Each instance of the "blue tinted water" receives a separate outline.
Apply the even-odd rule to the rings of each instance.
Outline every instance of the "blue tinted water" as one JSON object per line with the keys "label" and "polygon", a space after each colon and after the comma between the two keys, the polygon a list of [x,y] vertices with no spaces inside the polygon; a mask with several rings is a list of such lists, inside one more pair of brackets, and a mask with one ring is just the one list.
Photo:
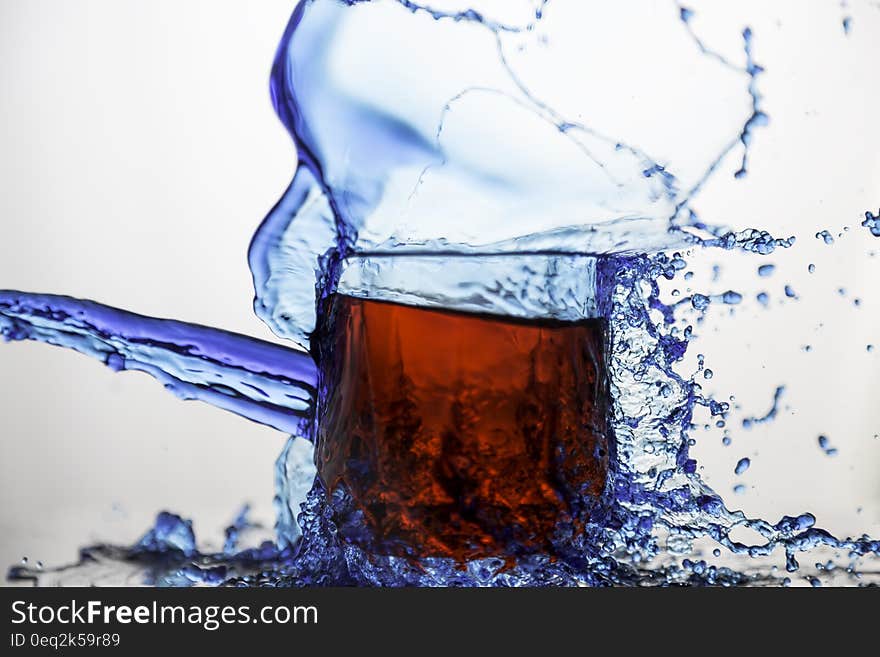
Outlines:
{"label": "blue tinted water", "polygon": [[[496,3],[438,3],[431,7],[406,0],[314,0],[297,6],[273,65],[271,91],[276,110],[296,143],[301,163],[289,188],[254,235],[248,255],[256,292],[254,310],[275,333],[307,349],[320,309],[355,260],[369,268],[384,256],[406,254],[465,257],[583,254],[596,258],[589,285],[597,311],[609,320],[609,376],[615,458],[600,509],[563,560],[527,556],[510,569],[498,558],[461,565],[434,558],[417,563],[372,555],[339,539],[311,458],[316,368],[303,348],[287,348],[205,327],[149,318],[66,297],[0,291],[0,331],[6,340],[35,340],[66,347],[99,359],[112,369],[146,371],[183,399],[198,399],[292,435],[276,463],[276,540],[242,551],[238,539],[250,526],[244,509],[229,526],[221,554],[200,554],[190,522],[164,511],[142,539],[129,548],[91,547],[83,568],[99,563],[137,563],[151,584],[322,585],[542,585],[791,583],[771,565],[782,552],[788,572],[798,570],[798,554],[830,547],[844,564],[840,570],[858,577],[858,558],[880,550],[874,538],[834,538],[807,511],[769,521],[736,511],[704,481],[691,451],[695,409],[706,408],[718,428],[725,428],[731,403],[705,396],[699,383],[715,374],[702,363],[691,375],[679,372],[697,324],[714,305],[739,306],[741,293],[692,294],[669,305],[661,301],[660,281],[690,280],[685,248],[737,250],[747,257],[767,255],[796,241],[756,228],[736,231],[704,221],[687,205],[729,157],[740,161],[735,178],[745,177],[756,130],[769,124],[760,93],[762,67],[755,62],[762,36],[743,29],[741,61],[728,60],[701,39],[689,8],[645,3],[643,16],[629,8],[561,0],[518,3],[503,11]],[[670,86],[648,84],[657,72],[641,64],[620,71],[578,70],[578,83],[563,75],[560,87],[541,72],[579,53],[579,62],[607,61],[624,40],[634,62],[650,61],[663,51]],[[452,306],[464,302],[455,271],[434,281]],[[743,427],[774,420],[784,388],[779,385],[767,415],[743,419]],[[699,557],[701,541],[732,565],[711,565]],[[633,106],[619,85],[625,75],[625,89],[645,87],[647,96]],[[734,470],[744,476],[752,460],[743,456]],[[870,211],[863,225],[878,234]],[[763,264],[759,276],[772,275],[773,265]],[[28,568],[17,568],[15,576],[34,576]],[[640,38],[625,38],[632,27]]]}

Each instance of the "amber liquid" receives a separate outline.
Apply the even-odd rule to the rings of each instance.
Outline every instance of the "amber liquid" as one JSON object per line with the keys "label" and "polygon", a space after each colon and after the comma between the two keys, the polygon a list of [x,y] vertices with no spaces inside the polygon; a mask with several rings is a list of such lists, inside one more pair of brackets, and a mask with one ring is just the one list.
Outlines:
{"label": "amber liquid", "polygon": [[460,562],[493,555],[507,559],[526,553],[550,553],[581,530],[604,487],[608,468],[608,440],[606,434],[607,388],[604,373],[605,323],[597,319],[573,322],[530,321],[413,307],[338,295],[330,299],[316,354],[321,374],[316,460],[320,479],[331,497],[343,491],[349,505],[334,518],[343,538],[379,555],[452,558]]}

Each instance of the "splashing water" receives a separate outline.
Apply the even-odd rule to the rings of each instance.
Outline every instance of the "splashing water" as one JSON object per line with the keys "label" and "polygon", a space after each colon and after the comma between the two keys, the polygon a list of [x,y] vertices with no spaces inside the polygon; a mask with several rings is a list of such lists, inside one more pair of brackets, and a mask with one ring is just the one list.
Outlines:
{"label": "splashing water", "polygon": [[865,219],[861,225],[867,228],[873,236],[880,237],[880,209],[875,216],[871,211],[865,211]]}
{"label": "splashing water", "polygon": [[[700,39],[694,10],[665,3],[640,3],[639,12],[608,3],[518,2],[503,10],[492,2],[441,2],[428,6],[404,0],[311,0],[297,6],[275,59],[271,91],[276,110],[295,141],[300,160],[295,179],[254,236],[248,255],[256,291],[254,310],[275,333],[317,353],[312,336],[332,293],[522,318],[578,319],[598,316],[606,319],[613,459],[599,504],[562,559],[530,554],[510,564],[495,556],[461,564],[438,557],[418,560],[372,554],[340,538],[327,491],[316,474],[313,440],[321,395],[318,369],[307,353],[204,327],[144,317],[67,297],[0,291],[0,331],[6,340],[36,340],[77,350],[114,369],[145,371],[183,399],[198,399],[292,435],[276,462],[276,537],[254,549],[238,550],[238,538],[250,528],[245,509],[234,518],[220,554],[199,554],[191,523],[168,512],[132,548],[89,547],[77,576],[101,580],[100,569],[123,563],[149,584],[426,585],[789,584],[775,568],[780,553],[789,572],[798,570],[797,553],[827,550],[846,555],[846,567],[824,569],[822,578],[869,578],[860,565],[880,544],[867,536],[840,539],[817,527],[814,515],[804,512],[771,522],[735,511],[703,480],[690,450],[696,409],[704,409],[724,429],[731,404],[705,396],[696,376],[714,378],[701,357],[698,373],[680,373],[695,328],[711,308],[742,304],[742,293],[694,294],[667,305],[662,299],[660,283],[688,277],[685,249],[723,249],[765,255],[795,243],[759,229],[736,230],[703,222],[688,205],[731,155],[740,159],[735,178],[746,177],[755,130],[770,123],[760,101],[759,35],[742,29],[742,64],[722,55]],[[578,77],[544,75],[568,64],[611,61],[623,48],[628,53],[618,66],[585,66]],[[11,575],[65,583],[71,571],[42,573],[18,566]],[[778,386],[769,413],[742,420],[745,428],[775,419],[785,387]],[[653,84],[657,70],[643,63],[659,54],[675,84]],[[724,565],[711,565],[697,556],[703,543],[728,556]],[[747,475],[753,460],[741,457],[734,474]],[[864,225],[876,235],[876,218],[868,211]],[[774,265],[761,265],[760,277],[773,275]],[[823,435],[818,442],[827,455],[833,450]]]}

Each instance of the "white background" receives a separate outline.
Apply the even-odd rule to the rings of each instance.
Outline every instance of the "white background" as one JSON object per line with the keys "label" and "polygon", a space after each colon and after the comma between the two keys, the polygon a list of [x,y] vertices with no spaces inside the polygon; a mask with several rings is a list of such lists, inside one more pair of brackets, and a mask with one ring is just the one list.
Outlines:
{"label": "white background", "polygon": [[[295,166],[295,151],[268,98],[268,69],[294,4],[288,0],[251,2],[175,0],[1,0],[0,5],[0,222],[0,287],[70,294],[160,317],[173,317],[271,339],[271,334],[251,312],[253,292],[245,254],[251,235],[289,182]],[[273,462],[284,443],[284,435],[199,403],[178,401],[145,375],[114,376],[98,362],[42,344],[0,344],[0,565],[16,562],[23,556],[56,564],[75,559],[77,547],[96,539],[133,540],[166,508],[194,518],[198,535],[217,538],[244,501],[251,501],[259,517],[272,523]]]}

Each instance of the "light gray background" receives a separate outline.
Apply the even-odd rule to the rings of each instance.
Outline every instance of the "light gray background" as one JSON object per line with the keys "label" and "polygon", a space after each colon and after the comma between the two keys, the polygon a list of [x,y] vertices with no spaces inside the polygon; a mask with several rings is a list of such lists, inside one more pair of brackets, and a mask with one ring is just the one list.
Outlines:
{"label": "light gray background", "polygon": [[[294,3],[289,0],[244,3],[224,0],[1,0],[0,5],[0,223],[0,288],[66,293],[160,317],[173,317],[271,339],[271,334],[251,312],[253,292],[245,255],[250,236],[289,182],[295,166],[295,152],[269,101],[267,73]],[[108,369],[77,354],[37,344],[0,345],[0,566],[25,556],[56,565],[75,558],[78,546],[98,539],[134,540],[164,507],[194,518],[198,535],[222,538],[222,529],[245,500],[253,503],[256,515],[271,523],[272,465],[286,438],[277,432],[199,403],[178,401],[148,377],[136,373],[114,377]]]}
{"label": "light gray background", "polygon": [[[294,4],[293,0],[0,0],[0,287],[82,296],[150,315],[193,321],[272,339],[251,311],[252,288],[244,254],[251,234],[292,176],[296,155],[267,98],[269,64]],[[734,445],[723,449],[718,431],[694,433],[705,476],[738,508],[771,518],[811,509],[828,528],[843,533],[880,532],[878,375],[880,296],[877,291],[879,244],[857,222],[880,203],[880,93],[875,66],[880,59],[880,12],[874,2],[852,2],[846,11],[835,0],[696,3],[703,37],[740,61],[742,25],[750,23],[755,31],[755,58],[768,68],[759,84],[772,124],[755,132],[750,178],[734,181],[735,156],[695,204],[705,219],[799,236],[796,248],[768,259],[716,252],[696,254],[694,290],[714,292],[732,288],[748,294],[734,316],[713,307],[690,354],[704,353],[716,376],[705,388],[724,397],[733,393],[743,408],[731,420]],[[99,363],[46,345],[0,344],[0,567],[27,557],[57,565],[73,559],[79,546],[95,540],[131,541],[165,508],[193,517],[200,537],[214,540],[242,502],[252,501],[257,517],[271,524],[272,466],[284,436],[196,402],[181,403],[143,374],[115,375]],[[779,420],[744,433],[740,417],[764,414],[777,383],[789,384]],[[814,239],[817,229],[837,231],[853,228],[831,248]],[[818,433],[827,433],[840,455],[829,459],[815,446]],[[753,271],[767,261],[779,265],[775,277],[758,280]],[[733,476],[733,464],[747,454],[755,461],[744,477]],[[762,288],[772,293],[771,309],[762,309],[752,298]],[[853,34],[845,38],[839,22],[846,12],[853,16]],[[789,282],[800,293],[799,301],[785,301],[780,291]],[[728,495],[737,480],[751,487],[744,496]],[[710,281],[711,264],[723,265],[721,282]]]}

